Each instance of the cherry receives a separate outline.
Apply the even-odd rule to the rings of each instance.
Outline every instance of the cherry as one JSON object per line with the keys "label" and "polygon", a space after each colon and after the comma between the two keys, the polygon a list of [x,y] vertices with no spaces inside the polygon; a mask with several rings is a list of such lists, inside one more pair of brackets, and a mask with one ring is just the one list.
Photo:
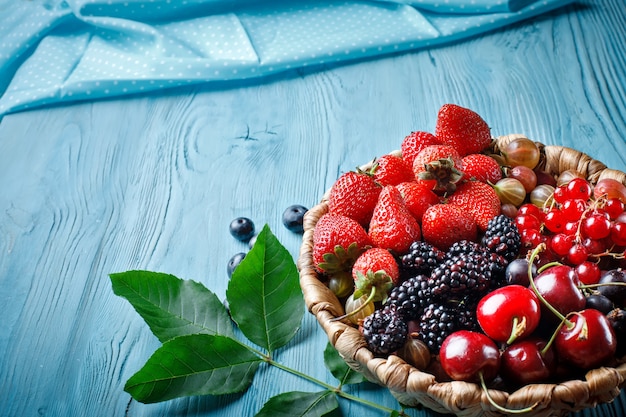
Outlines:
{"label": "cherry", "polygon": [[493,407],[506,414],[526,413],[532,410],[535,405],[522,409],[509,409],[501,406],[492,399],[485,383],[492,380],[499,374],[501,361],[500,352],[494,341],[482,333],[466,330],[461,330],[452,333],[443,341],[439,354],[441,367],[448,376],[455,380],[473,382],[479,382],[488,400]]}
{"label": "cherry", "polygon": [[555,373],[557,364],[555,355],[552,346],[542,339],[534,337],[516,342],[507,347],[501,355],[501,374],[504,379],[510,382],[520,385],[545,382]]}
{"label": "cherry", "polygon": [[441,346],[439,355],[441,364],[443,369],[449,377],[455,380],[471,382],[479,382],[482,377],[486,381],[491,381],[498,375],[500,368],[500,353],[494,341],[482,333],[468,330],[461,330],[452,333],[445,339]]}
{"label": "cherry", "polygon": [[540,272],[534,279],[534,286],[533,290],[543,298],[542,303],[542,316],[556,318],[558,316],[546,310],[551,310],[548,305],[563,315],[583,309],[585,305],[585,297],[578,287],[580,282],[572,267],[564,265],[551,266]]}
{"label": "cherry", "polygon": [[509,285],[499,288],[485,295],[479,302],[477,306],[477,321],[486,335],[495,341],[510,344],[517,340],[529,335],[537,328],[540,320],[540,303],[534,292],[529,288],[519,285]]}
{"label": "cherry", "polygon": [[596,309],[585,309],[581,311],[569,314],[566,321],[561,325],[554,339],[555,350],[559,359],[585,370],[596,368],[606,363],[615,355],[617,344],[615,333],[606,315]]}

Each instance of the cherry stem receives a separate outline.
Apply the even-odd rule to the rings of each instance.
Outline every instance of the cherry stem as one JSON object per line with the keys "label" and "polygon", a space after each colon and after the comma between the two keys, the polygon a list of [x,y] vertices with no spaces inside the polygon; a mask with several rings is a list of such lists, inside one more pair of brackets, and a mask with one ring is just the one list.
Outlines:
{"label": "cherry stem", "polygon": [[356,314],[365,308],[372,300],[375,296],[376,292],[376,287],[372,285],[371,291],[368,297],[365,302],[364,302],[357,308],[351,312],[335,318],[328,320],[331,322],[339,321],[347,318],[352,316]]}
{"label": "cherry stem", "polygon": [[511,345],[526,329],[526,317],[522,317],[521,321],[516,315],[513,319],[512,328],[511,333],[509,338],[506,342],[507,345]]}
{"label": "cherry stem", "polygon": [[495,402],[495,401],[490,395],[484,377],[482,370],[478,374],[481,386],[490,404],[499,411],[506,414],[520,414],[527,413],[533,410],[537,406],[538,402],[536,402],[531,406],[525,408],[519,409],[510,409],[502,406]]}
{"label": "cherry stem", "polygon": [[606,286],[626,286],[626,282],[609,282],[605,283],[587,284],[585,284],[579,285],[578,288],[581,289],[592,289],[601,287]]}
{"label": "cherry stem", "polygon": [[556,261],[552,261],[543,265],[539,268],[538,267],[537,274],[538,274],[551,267],[555,266],[559,266],[564,265],[560,262]]}
{"label": "cherry stem", "polygon": [[561,313],[552,306],[539,292],[535,284],[533,275],[532,271],[532,267],[535,259],[541,251],[543,251],[546,247],[546,243],[541,243],[535,248],[531,254],[528,264],[528,275],[530,284],[532,289],[535,293],[541,302],[554,314],[570,329],[575,325],[570,321]]}

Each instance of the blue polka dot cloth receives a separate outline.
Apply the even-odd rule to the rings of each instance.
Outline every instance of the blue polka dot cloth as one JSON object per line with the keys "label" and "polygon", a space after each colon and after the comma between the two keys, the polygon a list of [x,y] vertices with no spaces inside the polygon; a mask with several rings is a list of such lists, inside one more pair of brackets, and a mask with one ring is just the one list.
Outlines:
{"label": "blue polka dot cloth", "polygon": [[6,114],[58,103],[87,100],[160,90],[171,87],[218,81],[232,81],[250,79],[302,67],[333,63],[425,48],[474,36],[569,4],[574,0],[362,0],[51,0],[0,0],[0,117]]}

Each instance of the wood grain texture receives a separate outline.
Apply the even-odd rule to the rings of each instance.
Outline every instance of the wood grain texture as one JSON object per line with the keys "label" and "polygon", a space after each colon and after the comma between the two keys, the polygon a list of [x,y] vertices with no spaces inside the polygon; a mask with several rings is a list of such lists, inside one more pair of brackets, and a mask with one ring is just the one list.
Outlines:
{"label": "wood grain texture", "polygon": [[[315,390],[314,385],[274,369],[262,369],[247,394],[183,399],[150,405],[137,404],[122,390],[125,382],[159,345],[145,324],[125,301],[113,295],[107,274],[140,267],[201,281],[223,299],[227,283],[226,264],[234,253],[248,249],[228,235],[228,224],[235,216],[249,216],[260,227],[267,223],[296,258],[300,238],[281,226],[282,211],[293,203],[314,206],[338,175],[400,146],[402,138],[413,130],[433,130],[438,107],[449,101],[475,109],[489,122],[494,135],[519,132],[548,144],[560,144],[581,150],[617,169],[626,169],[626,10],[622,1],[589,0],[537,19],[461,43],[419,52],[317,70],[296,71],[238,88],[202,86],[123,100],[78,104],[5,116],[0,125],[0,306],[0,408],[5,416],[253,416],[272,395],[289,390]],[[295,340],[278,355],[282,362],[330,383],[335,383],[321,363],[326,337],[309,314]],[[395,400],[383,389],[365,385],[352,391],[370,400],[397,408]],[[624,394],[612,404],[576,414],[595,417],[625,414]],[[342,401],[345,416],[375,415],[366,407]],[[412,416],[434,416],[428,411],[410,410]]]}

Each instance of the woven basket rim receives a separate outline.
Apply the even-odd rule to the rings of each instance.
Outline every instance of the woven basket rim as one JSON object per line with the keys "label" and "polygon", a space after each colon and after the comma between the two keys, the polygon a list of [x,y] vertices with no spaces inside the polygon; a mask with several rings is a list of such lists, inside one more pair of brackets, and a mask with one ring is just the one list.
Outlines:
{"label": "woven basket rim", "polygon": [[[343,305],[331,290],[320,280],[313,263],[313,232],[318,219],[328,211],[327,191],[319,203],[306,213],[304,221],[304,232],[297,264],[300,275],[300,283],[309,312],[314,315],[333,345],[351,368],[361,373],[370,381],[386,387],[403,404],[410,406],[422,405],[440,413],[450,413],[460,416],[474,416],[481,415],[499,417],[506,416],[487,401],[481,387],[477,384],[458,381],[438,382],[435,376],[415,367],[394,354],[386,358],[376,357],[367,347],[365,341],[357,329],[347,322],[332,320],[343,314]],[[585,374],[584,379],[541,384],[529,384],[510,392],[490,389],[489,394],[502,406],[513,409],[519,409],[533,406],[532,410],[523,416],[543,416],[562,415],[612,401],[618,396],[626,380],[626,357],[618,359],[615,366],[607,366],[591,370]],[[614,178],[626,184],[626,176],[623,172],[607,168],[604,164],[579,151],[561,146],[546,146],[536,141],[542,152],[541,167],[554,176],[568,169],[575,169],[582,173],[594,184],[602,178]],[[492,146],[496,149],[505,145],[509,141],[525,135],[514,134],[495,138]],[[371,166],[371,162],[360,167],[365,168]]]}

